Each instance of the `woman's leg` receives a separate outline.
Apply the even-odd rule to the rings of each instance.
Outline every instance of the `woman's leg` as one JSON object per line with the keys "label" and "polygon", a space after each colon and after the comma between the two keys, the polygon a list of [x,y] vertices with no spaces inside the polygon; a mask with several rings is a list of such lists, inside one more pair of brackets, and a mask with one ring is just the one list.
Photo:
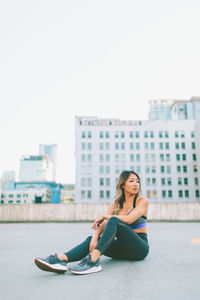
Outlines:
{"label": "woman's leg", "polygon": [[112,257],[112,247],[113,249],[113,258],[124,259],[136,260],[140,259],[144,259],[148,253],[149,249],[147,240],[144,240],[136,233],[125,223],[119,219],[115,217],[111,217],[107,224],[105,229],[95,249],[99,251],[102,254]]}
{"label": "woman's leg", "polygon": [[92,236],[89,236],[81,243],[70,250],[64,253],[64,254],[67,258],[67,261],[70,262],[78,261],[82,259],[89,253],[89,249],[90,243]]}

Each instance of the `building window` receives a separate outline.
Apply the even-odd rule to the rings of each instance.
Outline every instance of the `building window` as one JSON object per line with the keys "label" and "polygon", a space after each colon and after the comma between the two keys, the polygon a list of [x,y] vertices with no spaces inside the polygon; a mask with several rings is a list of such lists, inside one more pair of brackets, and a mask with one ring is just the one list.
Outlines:
{"label": "building window", "polygon": [[88,162],[91,162],[92,160],[92,155],[90,154],[88,154]]}
{"label": "building window", "polygon": [[152,131],[150,131],[150,137],[153,138],[154,138],[154,132]]}
{"label": "building window", "polygon": [[81,199],[85,199],[85,191],[83,189],[81,192]]}
{"label": "building window", "polygon": [[161,178],[161,184],[164,185],[165,185],[165,178]]}
{"label": "building window", "polygon": [[188,185],[188,178],[184,178],[184,185]]}
{"label": "building window", "polygon": [[183,172],[186,173],[187,171],[187,166],[183,166]]}
{"label": "building window", "polygon": [[167,141],[165,144],[165,149],[167,149],[168,151],[169,147],[169,143]]}
{"label": "building window", "polygon": [[140,154],[136,154],[136,161],[140,161]]}
{"label": "building window", "polygon": [[81,186],[84,187],[85,187],[85,178],[81,178]]}
{"label": "building window", "polygon": [[182,185],[182,178],[179,177],[178,180],[178,185]]}
{"label": "building window", "polygon": [[162,138],[163,136],[163,132],[161,131],[159,131],[159,138]]}
{"label": "building window", "polygon": [[146,192],[146,197],[149,198],[151,197],[151,192],[152,191],[148,190]]}
{"label": "building window", "polygon": [[179,195],[179,198],[182,198],[183,196],[183,191],[181,190],[178,191]]}
{"label": "building window", "polygon": [[99,149],[102,150],[104,149],[104,145],[101,141],[101,143],[99,143]]}
{"label": "building window", "polygon": [[9,193],[8,198],[14,198],[14,194],[10,194]]}
{"label": "building window", "polygon": [[160,172],[163,173],[165,172],[165,167],[164,166],[160,166]]}
{"label": "building window", "polygon": [[84,131],[82,131],[81,137],[84,138],[86,137],[86,132]]}
{"label": "building window", "polygon": [[108,143],[105,143],[105,147],[107,151],[108,150],[110,149],[110,143],[106,142]]}
{"label": "building window", "polygon": [[151,153],[151,161],[154,162],[155,162],[156,158],[155,160],[155,154],[153,153]]}
{"label": "building window", "polygon": [[181,148],[184,149],[185,149],[185,143],[183,141],[181,144]]}
{"label": "building window", "polygon": [[141,167],[140,166],[136,166],[136,171],[139,175],[141,172]]}
{"label": "building window", "polygon": [[157,198],[157,191],[155,190],[153,190],[153,198]]}
{"label": "building window", "polygon": [[121,149],[124,150],[125,150],[125,143],[121,143]]}
{"label": "building window", "polygon": [[88,150],[92,150],[92,143],[88,143]]}
{"label": "building window", "polygon": [[194,165],[193,167],[193,171],[196,172],[198,171],[198,169],[197,165]]}
{"label": "building window", "polygon": [[119,138],[119,132],[116,131],[115,134],[115,138]]}
{"label": "building window", "polygon": [[92,134],[89,130],[88,134],[88,138],[92,138]]}
{"label": "building window", "polygon": [[100,166],[99,169],[100,174],[104,174],[104,166]]}
{"label": "building window", "polygon": [[160,154],[160,161],[164,161],[164,154]]}
{"label": "building window", "polygon": [[119,148],[119,143],[115,143],[115,150],[118,150]]}
{"label": "building window", "polygon": [[155,186],[156,186],[156,178],[152,178],[152,185]]}
{"label": "building window", "polygon": [[145,162],[149,162],[149,154],[145,154]]}
{"label": "building window", "polygon": [[102,190],[100,190],[100,197],[101,199],[104,198],[104,191]]}
{"label": "building window", "polygon": [[163,150],[163,143],[161,143],[163,142],[159,143],[159,149],[162,150]]}
{"label": "building window", "polygon": [[144,144],[144,149],[147,150],[148,150],[148,143],[146,141]]}
{"label": "building window", "polygon": [[170,154],[166,154],[166,161],[170,161]]}
{"label": "building window", "polygon": [[166,198],[166,191],[164,190],[162,190],[162,198]]}
{"label": "building window", "polygon": [[125,138],[125,132],[123,131],[121,131],[121,138]]}
{"label": "building window", "polygon": [[150,186],[150,178],[146,178],[146,185],[149,186]]}
{"label": "building window", "polygon": [[92,183],[92,178],[88,177],[87,180],[87,186],[90,187],[91,187]]}
{"label": "building window", "polygon": [[186,161],[186,154],[182,154],[182,160],[185,161]]}
{"label": "building window", "polygon": [[196,197],[199,198],[200,196],[200,194],[199,190],[195,190]]}
{"label": "building window", "polygon": [[167,182],[168,186],[171,186],[172,185],[172,181],[171,178],[167,178]]}
{"label": "building window", "polygon": [[85,160],[85,154],[81,154],[81,161],[84,162]]}
{"label": "building window", "polygon": [[130,161],[134,161],[134,154],[130,154]]}
{"label": "building window", "polygon": [[179,149],[179,143],[175,143],[175,148],[178,149]]}
{"label": "building window", "polygon": [[104,184],[104,178],[99,178],[99,182],[100,186],[103,186]]}
{"label": "building window", "polygon": [[110,186],[110,178],[106,178],[106,186]]}
{"label": "building window", "polygon": [[195,132],[193,131],[191,131],[191,137],[194,138],[195,136]]}
{"label": "building window", "polygon": [[198,178],[194,178],[194,181],[195,185],[198,185]]}
{"label": "building window", "polygon": [[99,132],[99,138],[103,138],[104,136],[103,132],[101,132],[103,131]]}
{"label": "building window", "polygon": [[145,166],[145,172],[147,175],[150,171],[150,167],[149,166]]}
{"label": "building window", "polygon": [[192,142],[192,149],[193,149],[197,148],[195,146],[195,142]]}
{"label": "building window", "polygon": [[106,138],[109,138],[110,136],[109,132],[107,130],[106,132],[105,135],[106,133]]}
{"label": "building window", "polygon": [[148,131],[145,131],[144,134],[144,138],[148,138]]}
{"label": "building window", "polygon": [[81,149],[84,150],[85,150],[85,143],[81,143]]}
{"label": "building window", "polygon": [[140,143],[136,143],[136,150],[140,150]]}
{"label": "building window", "polygon": [[181,166],[177,166],[177,172],[181,172]]}
{"label": "building window", "polygon": [[88,190],[87,193],[87,197],[88,199],[92,198],[92,191]]}
{"label": "building window", "polygon": [[110,191],[108,189],[106,192],[106,198],[110,198]]}
{"label": "building window", "polygon": [[175,131],[175,138],[178,138],[179,136],[179,132],[177,131]]}
{"label": "building window", "polygon": [[183,138],[185,137],[185,132],[183,131],[182,130],[180,135],[182,139]]}
{"label": "building window", "polygon": [[154,165],[152,165],[151,170],[152,173],[156,173],[156,166]]}
{"label": "building window", "polygon": [[196,161],[197,160],[196,155],[196,154],[191,155],[193,156],[193,161]]}
{"label": "building window", "polygon": [[168,131],[165,131],[165,138],[168,138],[169,136],[169,135]]}
{"label": "building window", "polygon": [[185,197],[187,197],[188,199],[189,195],[189,190],[185,190]]}
{"label": "building window", "polygon": [[155,150],[155,143],[151,142],[153,143],[150,143],[151,150]]}
{"label": "building window", "polygon": [[171,174],[171,166],[167,166],[167,173],[170,174]]}
{"label": "building window", "polygon": [[110,154],[106,154],[106,162],[109,162],[110,160]]}
{"label": "building window", "polygon": [[134,148],[134,143],[131,142],[130,145],[130,150],[133,150]]}
{"label": "building window", "polygon": [[172,191],[170,190],[168,190],[168,197],[171,198],[172,198]]}
{"label": "building window", "polygon": [[135,137],[138,138],[140,137],[140,135],[138,131],[135,132]]}
{"label": "building window", "polygon": [[129,133],[129,137],[132,138],[134,137],[133,132],[134,131],[130,131]]}
{"label": "building window", "polygon": [[106,166],[106,174],[110,174],[110,166]]}
{"label": "building window", "polygon": [[176,160],[179,161],[180,161],[180,154],[176,154]]}

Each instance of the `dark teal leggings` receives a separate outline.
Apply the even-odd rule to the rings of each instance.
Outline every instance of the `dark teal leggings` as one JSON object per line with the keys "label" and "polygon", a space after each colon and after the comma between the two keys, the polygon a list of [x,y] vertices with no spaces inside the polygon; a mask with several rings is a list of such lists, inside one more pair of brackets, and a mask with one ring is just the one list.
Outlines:
{"label": "dark teal leggings", "polygon": [[[98,243],[96,247],[103,255],[110,257],[114,259],[137,260],[142,260],[148,255],[149,249],[148,241],[146,233],[137,233],[132,230],[127,224],[116,217],[111,217],[108,222],[105,228],[103,233],[99,239]],[[89,236],[80,244],[64,254],[68,255],[67,256],[70,262],[81,260],[83,258],[89,253],[89,247],[92,236]]]}

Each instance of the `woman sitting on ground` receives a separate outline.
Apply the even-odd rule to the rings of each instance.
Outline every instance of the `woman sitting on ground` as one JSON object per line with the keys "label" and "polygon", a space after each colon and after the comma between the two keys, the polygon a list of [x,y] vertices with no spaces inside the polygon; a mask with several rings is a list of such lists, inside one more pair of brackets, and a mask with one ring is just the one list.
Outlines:
{"label": "woman sitting on ground", "polygon": [[[130,171],[123,171],[119,177],[116,187],[116,197],[114,203],[109,207],[107,215],[102,216],[95,220],[92,226],[94,230],[94,234],[85,239],[86,240],[66,253],[58,255],[51,255],[46,258],[36,258],[35,263],[41,270],[59,273],[63,273],[67,271],[67,269],[74,274],[87,274],[101,271],[100,258],[101,254],[115,259],[134,260],[142,260],[147,256],[149,249],[146,225],[148,206],[148,200],[140,196],[140,179],[137,173]],[[78,264],[70,268],[67,267],[67,263],[77,261],[81,260]]]}

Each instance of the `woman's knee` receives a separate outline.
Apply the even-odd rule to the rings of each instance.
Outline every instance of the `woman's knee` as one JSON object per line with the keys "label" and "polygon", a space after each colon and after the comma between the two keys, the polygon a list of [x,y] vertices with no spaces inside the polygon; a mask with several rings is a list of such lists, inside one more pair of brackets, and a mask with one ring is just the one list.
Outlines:
{"label": "woman's knee", "polygon": [[112,223],[116,223],[117,224],[121,222],[122,221],[118,218],[114,216],[112,217],[108,220],[107,225]]}

